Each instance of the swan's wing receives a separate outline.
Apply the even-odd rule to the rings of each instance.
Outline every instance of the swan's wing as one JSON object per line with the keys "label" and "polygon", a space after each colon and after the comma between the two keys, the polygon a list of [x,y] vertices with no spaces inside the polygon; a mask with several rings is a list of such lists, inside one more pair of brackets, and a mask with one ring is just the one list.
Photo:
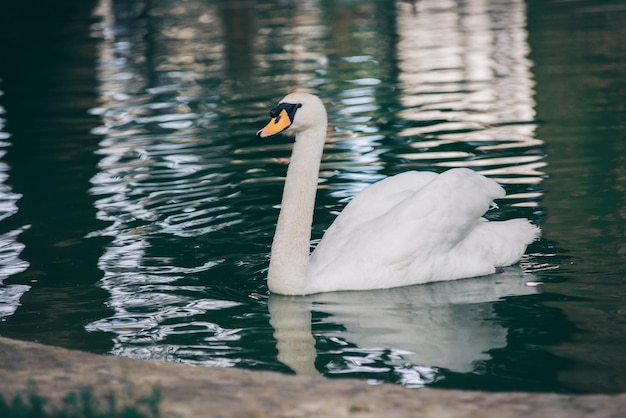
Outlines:
{"label": "swan's wing", "polygon": [[325,234],[331,236],[339,230],[343,233],[347,233],[361,224],[367,222],[382,215],[416,192],[426,184],[433,180],[438,174],[429,172],[408,171],[394,176],[388,177],[367,187],[355,196],[337,217]]}
{"label": "swan's wing", "polygon": [[438,176],[435,172],[427,172],[408,171],[384,179],[365,188],[353,198],[325,232],[322,239],[315,249],[311,257],[310,268],[314,276],[327,264],[342,257],[341,252],[351,239],[360,236],[359,230],[366,228],[375,219],[381,218],[390,210],[414,194]]}
{"label": "swan's wing", "polygon": [[[467,229],[475,224],[488,208],[493,199],[504,196],[504,190],[495,182],[471,170],[458,168],[447,171],[441,174],[411,171],[387,178],[366,188],[349,203],[325,233],[314,253],[330,251],[324,248],[332,243],[334,248],[352,241],[366,230],[372,228],[377,230],[377,235],[394,234],[395,228],[415,230],[416,235],[430,233],[436,237],[441,237],[443,233],[436,231],[439,229],[460,235],[459,239],[467,235]],[[331,257],[330,253],[323,257]],[[449,240],[456,239],[449,236]]]}
{"label": "swan's wing", "polygon": [[[389,199],[396,202],[391,207],[376,204],[375,195],[394,196],[393,190],[388,191],[382,182],[378,191],[374,189],[363,199],[354,198],[351,210],[337,218],[338,225],[331,226],[312,255],[310,269],[313,278],[317,276],[324,281],[333,276],[333,280],[355,276],[366,277],[384,276],[387,282],[397,280],[393,285],[411,284],[406,280],[416,280],[415,271],[425,276],[412,283],[455,278],[443,267],[453,262],[454,250],[470,233],[479,222],[493,200],[504,196],[504,190],[495,182],[471,170],[458,168],[449,170],[439,175],[429,173],[430,181],[426,181],[412,193],[399,187],[404,198]],[[484,259],[473,271],[483,268],[485,274],[490,272],[487,268],[489,261]],[[374,205],[373,213],[359,205]],[[374,288],[375,284],[363,283],[364,288]],[[459,277],[471,277],[461,272]],[[352,215],[363,217],[359,219],[352,219]],[[384,287],[391,287],[392,283],[386,283]],[[390,277],[397,273],[397,279]]]}

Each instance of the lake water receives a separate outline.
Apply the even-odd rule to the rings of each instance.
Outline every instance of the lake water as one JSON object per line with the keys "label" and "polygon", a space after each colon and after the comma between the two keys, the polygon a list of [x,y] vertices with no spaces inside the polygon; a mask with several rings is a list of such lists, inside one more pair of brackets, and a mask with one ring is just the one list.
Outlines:
{"label": "lake water", "polygon": [[[587,393],[626,391],[626,3],[619,0],[566,2],[535,0],[397,1],[149,1],[94,0],[81,2],[62,1],[41,10],[18,4],[7,6],[0,20],[0,335],[124,357],[360,379],[419,387]],[[500,182],[509,195],[486,215],[491,219],[526,217],[543,227],[543,238],[530,246],[521,264],[489,277],[380,291],[350,292],[288,298],[268,294],[265,277],[290,146],[290,138],[257,139],[254,133],[268,121],[268,109],[293,88],[304,88],[321,96],[327,105],[331,131],[322,165],[313,232],[314,244],[351,197],[370,183],[409,169],[440,172],[451,167],[470,167]]]}

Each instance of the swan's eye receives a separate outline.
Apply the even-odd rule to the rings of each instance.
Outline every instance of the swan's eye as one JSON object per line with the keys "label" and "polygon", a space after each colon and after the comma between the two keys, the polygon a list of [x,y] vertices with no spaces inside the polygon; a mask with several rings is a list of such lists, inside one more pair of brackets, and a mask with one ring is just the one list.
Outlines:
{"label": "swan's eye", "polygon": [[286,111],[288,117],[293,121],[294,116],[297,109],[302,107],[301,103],[294,104],[288,103],[280,103],[274,107],[270,111],[270,117],[273,118],[279,117],[282,110]]}

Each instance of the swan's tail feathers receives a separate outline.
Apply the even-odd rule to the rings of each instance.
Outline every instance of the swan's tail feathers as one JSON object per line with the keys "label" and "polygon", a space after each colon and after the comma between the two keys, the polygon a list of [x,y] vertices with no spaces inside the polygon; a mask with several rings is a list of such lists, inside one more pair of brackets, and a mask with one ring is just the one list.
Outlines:
{"label": "swan's tail feathers", "polygon": [[541,237],[541,229],[537,226],[531,223],[525,219],[515,219],[512,221],[516,221],[521,224],[521,228],[524,232],[526,237],[526,246],[533,242],[537,240]]}
{"label": "swan's tail feathers", "polygon": [[500,243],[502,250],[500,251],[494,249],[493,253],[497,256],[494,262],[494,266],[505,266],[513,264],[519,261],[525,252],[528,245],[538,239],[541,234],[541,230],[526,219],[513,219],[508,221],[496,222],[491,222],[500,228],[501,238],[507,241]]}
{"label": "swan's tail feathers", "polygon": [[478,252],[476,257],[484,257],[489,260],[493,267],[501,267],[510,265],[519,261],[525,252],[528,245],[540,238],[541,234],[541,229],[526,219],[514,219],[505,221],[490,221],[482,220],[467,238],[464,243],[467,249],[473,249]]}

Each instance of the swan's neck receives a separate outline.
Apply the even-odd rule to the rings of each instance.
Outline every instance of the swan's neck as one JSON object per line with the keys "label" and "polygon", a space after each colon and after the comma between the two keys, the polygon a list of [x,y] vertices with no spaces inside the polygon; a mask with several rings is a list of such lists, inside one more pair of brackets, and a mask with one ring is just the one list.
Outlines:
{"label": "swan's neck", "polygon": [[268,274],[268,286],[271,292],[281,294],[306,294],[307,280],[307,271],[309,263],[311,230],[319,172],[326,131],[326,126],[318,126],[298,133],[294,145],[285,182],[280,212],[272,245],[270,262]]}

